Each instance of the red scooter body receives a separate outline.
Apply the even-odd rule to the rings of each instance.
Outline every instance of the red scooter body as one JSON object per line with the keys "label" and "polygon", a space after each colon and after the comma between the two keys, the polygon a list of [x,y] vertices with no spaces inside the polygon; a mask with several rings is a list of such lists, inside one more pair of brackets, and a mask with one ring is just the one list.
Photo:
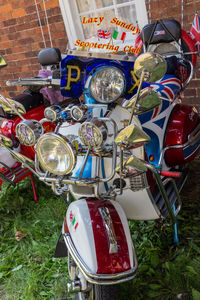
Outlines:
{"label": "red scooter body", "polygon": [[167,164],[171,167],[177,165],[181,165],[189,162],[193,160],[200,150],[200,133],[199,129],[200,125],[200,118],[194,107],[180,104],[175,106],[175,107],[171,115],[166,133],[164,148],[165,150],[165,159]]}

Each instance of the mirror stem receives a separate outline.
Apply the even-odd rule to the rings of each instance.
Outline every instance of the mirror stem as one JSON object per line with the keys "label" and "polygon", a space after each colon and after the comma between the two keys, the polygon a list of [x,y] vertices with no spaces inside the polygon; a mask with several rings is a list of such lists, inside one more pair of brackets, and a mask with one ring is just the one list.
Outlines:
{"label": "mirror stem", "polygon": [[140,82],[139,83],[137,92],[136,97],[136,99],[134,105],[133,105],[131,114],[128,125],[130,125],[132,123],[132,119],[135,111],[135,107],[137,104],[139,97],[142,86],[143,81],[145,77],[145,71],[142,71],[140,78]]}

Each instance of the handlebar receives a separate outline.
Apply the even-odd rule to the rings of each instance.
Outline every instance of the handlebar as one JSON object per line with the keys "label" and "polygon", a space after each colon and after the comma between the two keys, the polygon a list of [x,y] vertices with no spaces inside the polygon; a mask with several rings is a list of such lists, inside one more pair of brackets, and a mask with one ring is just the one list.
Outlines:
{"label": "handlebar", "polygon": [[19,80],[17,81],[7,81],[6,84],[8,86],[36,86],[47,87],[56,86],[60,86],[60,79],[44,78],[37,77],[35,78],[19,78]]}

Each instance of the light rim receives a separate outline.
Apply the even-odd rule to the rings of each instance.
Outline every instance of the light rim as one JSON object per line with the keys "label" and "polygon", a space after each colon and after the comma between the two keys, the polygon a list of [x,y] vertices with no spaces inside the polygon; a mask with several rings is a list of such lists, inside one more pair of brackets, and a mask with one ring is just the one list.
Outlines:
{"label": "light rim", "polygon": [[[89,84],[88,86],[92,96],[97,102],[104,104],[108,104],[113,103],[113,102],[118,100],[123,94],[125,90],[126,86],[126,81],[125,77],[123,73],[119,68],[115,67],[111,67],[105,66],[107,67],[101,67],[97,69],[94,73],[95,74],[92,74],[90,79]],[[124,82],[124,84],[122,92],[117,98],[113,100],[108,102],[109,101],[103,101],[95,98],[97,97],[93,94],[93,93],[91,89],[91,87],[92,81],[95,75],[99,72],[105,69],[112,69],[116,70],[122,75]]]}
{"label": "light rim", "polygon": [[[37,141],[43,133],[44,131],[42,124],[40,124],[40,122],[36,120],[32,119],[28,120],[23,120],[19,123],[17,124],[15,129],[16,135],[16,136],[19,140],[21,144],[28,146],[33,146],[35,145]],[[21,138],[20,136],[22,136],[22,133],[20,132],[20,128],[23,124],[24,127],[28,127],[31,132],[31,133],[33,137],[33,142],[31,144],[29,143],[24,142]],[[39,136],[36,136],[35,132],[34,131],[31,127],[30,124],[35,125],[35,122],[40,125],[41,133],[40,131]]]}
{"label": "light rim", "polygon": [[[70,109],[70,115],[73,120],[78,122],[82,121],[84,117],[84,114],[83,109],[82,111],[78,105],[76,105],[74,106]],[[78,111],[81,112],[82,115],[81,118],[78,119],[78,120],[74,118],[72,112],[74,109],[80,110]]]}
{"label": "light rim", "polygon": [[[46,133],[40,137],[35,147],[36,154],[38,155],[38,159],[42,167],[51,173],[55,175],[66,175],[70,173],[74,168],[76,162],[75,151],[74,149],[73,151],[73,147],[71,144],[68,139],[63,136],[53,133]],[[61,172],[57,171],[53,171],[52,173],[52,169],[51,169],[43,163],[40,162],[43,161],[41,153],[39,148],[41,143],[44,139],[48,139],[49,137],[55,139],[56,139],[63,144],[66,149],[70,152],[70,161],[71,167],[66,170]]]}
{"label": "light rim", "polygon": [[[103,135],[101,131],[94,123],[90,122],[84,122],[80,127],[78,131],[79,136],[82,143],[87,146],[91,149],[97,149],[102,145],[103,141]],[[86,144],[84,140],[84,139],[80,133],[81,129],[86,125],[90,125],[89,126],[95,127],[95,128],[98,134],[99,132],[100,134],[100,144],[99,142],[98,146],[93,147],[92,148],[90,144]]]}

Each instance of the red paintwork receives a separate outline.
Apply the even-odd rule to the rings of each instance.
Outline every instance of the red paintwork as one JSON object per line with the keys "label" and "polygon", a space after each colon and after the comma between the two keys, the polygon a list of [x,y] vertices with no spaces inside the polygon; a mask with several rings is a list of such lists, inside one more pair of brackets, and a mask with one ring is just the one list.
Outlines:
{"label": "red paintwork", "polygon": [[[14,119],[4,119],[1,126],[1,133],[6,136],[12,139],[15,137],[15,129],[17,125],[21,120],[17,115]],[[40,120],[45,117],[44,116],[45,105],[41,105],[37,107],[28,111],[27,113],[23,115],[25,119],[29,119]],[[20,167],[20,171],[19,169],[20,163],[16,163],[16,165],[11,169],[15,172],[17,169],[17,178],[14,183],[16,183],[31,175],[31,171],[30,171],[25,174],[24,173],[25,168]],[[29,146],[21,145],[21,149],[20,153],[21,153],[29,158],[34,160],[35,154],[34,148],[33,146]],[[49,122],[47,122],[43,124],[44,130],[44,132],[47,132],[54,131],[55,127],[54,123]],[[37,202],[37,198],[36,193],[33,188],[35,202]],[[9,176],[9,172],[10,171],[6,170],[2,174]],[[0,190],[2,182],[0,179]]]}
{"label": "red paintwork", "polygon": [[[175,145],[182,145],[188,141],[188,137],[200,122],[200,119],[197,113],[192,106],[183,105],[181,104],[177,104],[174,109],[170,117],[167,131],[165,141],[164,148]],[[169,166],[180,165],[189,162],[194,159],[197,154],[199,150],[198,150],[192,155],[188,159],[184,159],[183,151],[181,147],[180,149],[172,149],[166,150],[165,155],[166,162]]]}
{"label": "red paintwork", "polygon": [[[116,210],[112,204],[108,200],[90,199],[86,199],[89,210],[92,223],[96,252],[97,262],[98,267],[97,272],[99,274],[113,274],[123,272],[128,270],[131,268],[130,263],[128,247],[125,233],[119,216]],[[109,242],[107,234],[103,220],[98,209],[101,207],[108,207],[112,220],[118,246],[118,253],[109,254]]]}
{"label": "red paintwork", "polygon": [[[15,174],[16,175],[16,179],[13,181],[16,183],[22,180],[28,176],[30,176],[32,173],[28,169],[24,168],[22,168],[20,163],[18,162],[16,162],[14,166],[11,168]],[[4,169],[4,167],[1,171],[4,175],[11,179],[12,179],[13,175],[8,169]],[[1,186],[3,181],[0,178],[0,189],[1,191]]]}
{"label": "red paintwork", "polygon": [[[21,120],[18,116],[12,120],[4,119],[4,120],[1,126],[1,133],[6,136],[12,139],[13,135],[15,136],[15,129],[17,125]],[[37,107],[28,111],[27,113],[22,116],[26,119],[42,120],[41,119],[45,117],[44,116],[45,105],[41,105]],[[35,155],[34,147],[33,146],[29,146],[21,145],[21,153],[28,157],[32,159],[34,159]],[[45,133],[46,132],[54,131],[55,127],[54,123],[48,122],[45,124],[44,122],[44,128],[46,127]]]}

